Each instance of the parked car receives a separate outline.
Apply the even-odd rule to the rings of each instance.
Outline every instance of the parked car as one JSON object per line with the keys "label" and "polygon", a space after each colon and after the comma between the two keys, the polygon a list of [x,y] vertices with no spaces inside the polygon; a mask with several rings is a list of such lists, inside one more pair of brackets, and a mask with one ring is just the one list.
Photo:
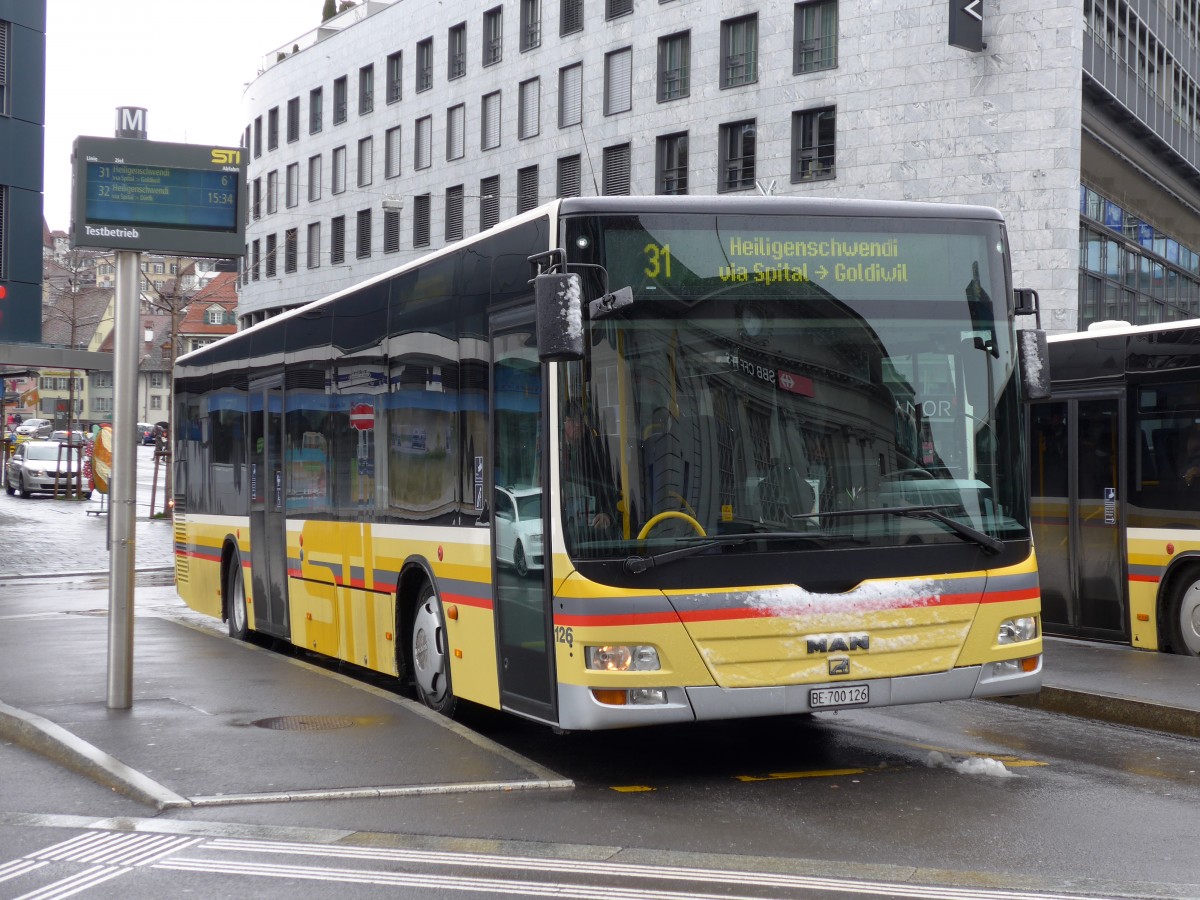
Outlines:
{"label": "parked car", "polygon": [[137,427],[138,441],[142,444],[153,444],[155,441],[155,426],[150,423],[138,422]]}
{"label": "parked car", "polygon": [[540,488],[517,488],[509,489],[497,487],[494,496],[494,518],[496,538],[496,556],[498,562],[510,563],[519,575],[524,576],[532,569],[541,569],[543,565],[543,542],[541,512],[542,492]]}
{"label": "parked car", "polygon": [[74,444],[82,444],[86,442],[86,435],[81,431],[56,430],[51,433],[48,440],[61,443],[69,441]]}
{"label": "parked car", "polygon": [[15,434],[17,443],[30,440],[43,440],[49,437],[54,428],[50,420],[38,418],[25,419],[16,429]]}
{"label": "parked car", "polygon": [[8,495],[18,494],[28,497],[35,493],[67,492],[78,476],[82,454],[80,448],[58,442],[30,440],[19,444],[5,466],[5,490]]}

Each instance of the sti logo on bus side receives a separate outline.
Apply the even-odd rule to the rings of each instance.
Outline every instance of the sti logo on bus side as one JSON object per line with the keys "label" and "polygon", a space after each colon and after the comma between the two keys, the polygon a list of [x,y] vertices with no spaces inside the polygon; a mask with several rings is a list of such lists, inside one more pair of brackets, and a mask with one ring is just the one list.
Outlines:
{"label": "sti logo on bus side", "polygon": [[865,633],[854,633],[850,634],[812,635],[806,637],[807,654],[837,652],[847,652],[857,650],[869,650],[869,635]]}
{"label": "sti logo on bus side", "polygon": [[215,165],[240,165],[240,149],[231,149],[213,148],[211,151],[211,162]]}

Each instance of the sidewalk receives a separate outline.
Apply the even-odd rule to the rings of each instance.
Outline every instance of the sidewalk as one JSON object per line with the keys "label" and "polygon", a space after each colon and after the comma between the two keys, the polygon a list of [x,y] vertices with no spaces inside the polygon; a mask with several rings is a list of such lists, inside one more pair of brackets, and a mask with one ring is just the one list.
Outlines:
{"label": "sidewalk", "polygon": [[[269,654],[197,627],[151,614],[139,614],[135,624],[134,699],[130,710],[109,710],[106,705],[107,619],[102,610],[81,610],[65,615],[28,614],[9,617],[0,631],[0,739],[25,746],[120,793],[160,809],[317,799],[346,799],[435,793],[556,789],[572,786],[554,773],[405,698],[280,654]],[[369,730],[371,747],[388,749],[387,755],[364,753]],[[173,587],[141,589],[167,596]]]}
{"label": "sidewalk", "polygon": [[[27,747],[126,796],[161,809],[328,798],[345,799],[437,793],[570,788],[570,781],[405,698],[284,655],[262,653],[210,631],[154,614],[154,604],[176,603],[170,585],[139,588],[135,644],[135,692],[131,710],[109,710],[106,705],[107,619],[92,593],[79,608],[58,614],[35,612],[8,616],[0,633],[0,738]],[[1010,703],[1200,738],[1200,660],[1051,638],[1046,641],[1044,688],[1038,697],[1013,698]],[[389,747],[388,755],[365,755],[367,730],[371,747]]]}

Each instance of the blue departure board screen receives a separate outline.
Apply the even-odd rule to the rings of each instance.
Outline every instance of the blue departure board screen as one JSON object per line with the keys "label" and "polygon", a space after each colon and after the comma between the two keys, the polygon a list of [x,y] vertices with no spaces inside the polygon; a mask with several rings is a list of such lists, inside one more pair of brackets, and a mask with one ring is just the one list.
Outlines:
{"label": "blue departure board screen", "polygon": [[236,172],[150,165],[101,162],[87,162],[86,217],[88,221],[130,226],[181,228],[233,232],[237,230],[239,178]]}

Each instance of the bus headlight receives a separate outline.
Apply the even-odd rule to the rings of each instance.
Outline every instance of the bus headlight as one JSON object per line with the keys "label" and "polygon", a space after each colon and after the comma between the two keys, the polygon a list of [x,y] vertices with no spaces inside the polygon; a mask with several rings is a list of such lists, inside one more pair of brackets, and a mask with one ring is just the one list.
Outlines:
{"label": "bus headlight", "polygon": [[585,646],[586,667],[593,670],[612,671],[656,671],[660,669],[660,663],[656,648],[648,645],[606,645],[602,646]]}
{"label": "bus headlight", "polygon": [[1003,645],[1033,640],[1038,635],[1037,620],[1036,616],[1025,616],[1003,621],[1000,625],[997,638],[997,643]]}

